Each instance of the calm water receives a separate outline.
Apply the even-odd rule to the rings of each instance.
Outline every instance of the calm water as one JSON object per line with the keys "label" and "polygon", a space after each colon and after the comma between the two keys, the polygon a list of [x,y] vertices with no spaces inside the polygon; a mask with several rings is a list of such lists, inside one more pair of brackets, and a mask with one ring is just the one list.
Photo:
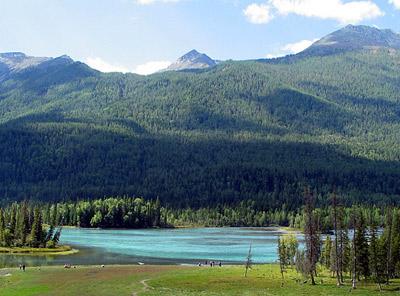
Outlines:
{"label": "calm water", "polygon": [[68,263],[75,265],[98,264],[138,264],[139,262],[147,264],[194,264],[208,260],[221,261],[225,263],[242,263],[246,259],[250,243],[252,244],[253,262],[258,263],[269,263],[277,261],[277,237],[283,233],[273,229],[249,228],[199,228],[195,229],[185,229],[111,230],[89,229],[63,229],[60,243],[70,245],[81,250],[78,254],[63,256],[22,256],[0,255],[0,266],[14,266],[24,262],[27,266],[38,265],[61,265]]}

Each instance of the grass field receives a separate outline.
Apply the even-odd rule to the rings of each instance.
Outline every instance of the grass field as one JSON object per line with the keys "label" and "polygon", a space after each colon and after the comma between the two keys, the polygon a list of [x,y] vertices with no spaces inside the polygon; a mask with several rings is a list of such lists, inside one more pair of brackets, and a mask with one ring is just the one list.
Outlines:
{"label": "grass field", "polygon": [[286,279],[282,288],[278,265],[261,265],[253,267],[246,279],[243,275],[245,269],[239,266],[209,267],[157,266],[134,266],[78,267],[74,269],[66,269],[59,267],[27,268],[27,272],[23,272],[18,269],[0,269],[0,296],[15,296],[52,295],[63,296],[72,295],[86,296],[92,295],[100,296],[104,295],[119,296],[125,295],[129,296],[152,295],[232,295],[324,295],[369,295],[394,294],[399,293],[400,281],[394,282],[388,286],[383,286],[384,292],[380,292],[374,283],[358,283],[358,290],[350,291],[350,284],[337,288],[334,280],[324,273],[318,279],[318,286],[313,286],[304,282],[295,272],[289,271],[286,275]]}

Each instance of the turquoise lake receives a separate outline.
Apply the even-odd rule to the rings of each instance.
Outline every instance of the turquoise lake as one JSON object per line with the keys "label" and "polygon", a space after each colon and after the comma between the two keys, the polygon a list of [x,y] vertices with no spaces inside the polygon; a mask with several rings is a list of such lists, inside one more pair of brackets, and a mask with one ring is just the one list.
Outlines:
{"label": "turquoise lake", "polygon": [[[283,233],[278,230],[271,228],[205,228],[183,229],[156,229],[134,230],[116,230],[64,228],[61,237],[61,244],[70,245],[80,250],[78,254],[63,256],[22,256],[0,255],[0,265],[7,266],[23,263],[30,265],[62,265],[67,263],[75,265],[98,264],[137,264],[141,263],[148,264],[194,264],[211,260],[228,264],[240,263],[244,262],[248,252],[250,244],[252,244],[252,258],[254,263],[271,263],[277,261],[277,239]],[[300,242],[303,237],[299,236]]]}

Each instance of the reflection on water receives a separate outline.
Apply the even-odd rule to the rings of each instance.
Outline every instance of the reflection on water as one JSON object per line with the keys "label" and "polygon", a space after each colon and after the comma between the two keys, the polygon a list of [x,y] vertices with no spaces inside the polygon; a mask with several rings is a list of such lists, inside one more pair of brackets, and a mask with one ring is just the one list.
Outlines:
{"label": "reflection on water", "polygon": [[71,245],[80,250],[77,254],[62,256],[34,256],[0,255],[0,267],[7,266],[17,266],[24,263],[28,266],[57,265],[71,264],[76,265],[126,264],[137,264],[141,262],[148,264],[170,264],[193,263],[208,260],[221,261],[225,263],[240,263],[245,260],[250,243],[252,243],[253,259],[255,263],[268,263],[277,261],[276,249],[277,245],[277,237],[283,233],[273,229],[241,228],[198,228],[194,229],[173,229],[119,230],[83,229],[64,229],[61,238],[61,243]]}

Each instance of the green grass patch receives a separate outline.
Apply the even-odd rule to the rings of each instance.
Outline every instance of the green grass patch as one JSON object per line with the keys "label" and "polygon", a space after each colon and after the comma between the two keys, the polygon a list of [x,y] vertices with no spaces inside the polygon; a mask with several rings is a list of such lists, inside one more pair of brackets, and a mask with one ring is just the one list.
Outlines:
{"label": "green grass patch", "polygon": [[277,265],[257,265],[249,272],[248,277],[244,278],[244,270],[243,266],[205,267],[158,266],[108,266],[104,268],[94,266],[65,269],[61,267],[27,268],[26,273],[16,269],[6,269],[0,270],[0,296],[45,296],[49,295],[68,296],[76,295],[85,296],[100,296],[115,295],[140,296],[145,295],[149,296],[168,295],[180,296],[203,295],[250,295],[287,295],[291,296],[308,295],[374,295],[391,294],[400,291],[400,280],[395,280],[388,286],[383,286],[383,292],[379,292],[377,285],[371,282],[359,282],[357,290],[351,291],[350,279],[346,278],[346,285],[337,288],[335,279],[327,271],[320,271],[317,281],[317,285],[313,286],[294,271],[290,269],[286,274],[283,282]]}

